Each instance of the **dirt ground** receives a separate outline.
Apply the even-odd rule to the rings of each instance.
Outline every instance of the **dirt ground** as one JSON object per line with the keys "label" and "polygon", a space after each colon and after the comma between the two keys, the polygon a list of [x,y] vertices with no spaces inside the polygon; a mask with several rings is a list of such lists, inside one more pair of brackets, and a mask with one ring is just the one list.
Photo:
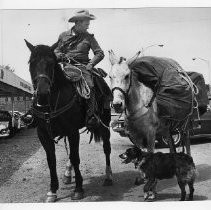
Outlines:
{"label": "dirt ground", "polygon": [[[35,203],[44,202],[49,188],[49,170],[47,164],[45,153],[38,140],[35,129],[26,129],[17,134],[16,136],[10,139],[0,139],[0,203]],[[135,186],[134,182],[137,172],[132,164],[122,164],[119,155],[132,145],[127,138],[120,137],[117,133],[112,132],[111,140],[112,148],[111,161],[113,173],[113,186],[106,187],[102,186],[105,172],[105,160],[103,150],[102,143],[94,143],[88,144],[89,140],[89,135],[85,134],[81,135],[80,151],[81,163],[80,167],[84,182],[85,197],[81,200],[82,202],[99,201],[135,201],[140,202],[144,201],[143,196],[143,186]],[[194,200],[199,201],[211,199],[211,145],[211,139],[202,140],[194,139],[191,147],[192,151],[192,155],[196,164],[199,173],[195,185],[195,189]],[[74,179],[72,184],[66,186],[62,182],[62,177],[64,173],[67,156],[64,143],[62,140],[56,145],[57,165],[57,169],[60,185],[58,192],[58,202],[73,202],[71,199],[71,193],[74,189]],[[180,197],[180,191],[175,178],[167,180],[158,181],[157,192],[158,192],[157,201],[177,201]],[[157,150],[167,152],[167,148],[158,148]]]}

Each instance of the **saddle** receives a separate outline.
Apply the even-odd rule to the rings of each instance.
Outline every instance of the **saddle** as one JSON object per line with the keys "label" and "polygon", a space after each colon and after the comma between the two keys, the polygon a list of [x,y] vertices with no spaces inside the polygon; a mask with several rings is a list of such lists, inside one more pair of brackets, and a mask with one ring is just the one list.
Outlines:
{"label": "saddle", "polygon": [[[113,99],[113,95],[110,89],[104,79],[107,75],[107,74],[103,69],[99,68],[93,68],[92,72],[93,76],[93,80],[96,94],[96,98],[103,98],[105,103],[105,107],[108,107],[108,103],[110,106],[110,101],[114,100]],[[69,63],[60,63],[61,66],[65,76],[70,82],[74,82],[74,83],[78,82],[80,85],[80,81],[82,80],[83,73],[87,73],[84,67],[79,65],[77,66],[73,65]]]}
{"label": "saddle", "polygon": [[69,63],[63,63],[59,64],[61,65],[63,72],[65,76],[68,80],[72,82],[75,82],[79,81],[82,77],[82,70],[79,68]]}

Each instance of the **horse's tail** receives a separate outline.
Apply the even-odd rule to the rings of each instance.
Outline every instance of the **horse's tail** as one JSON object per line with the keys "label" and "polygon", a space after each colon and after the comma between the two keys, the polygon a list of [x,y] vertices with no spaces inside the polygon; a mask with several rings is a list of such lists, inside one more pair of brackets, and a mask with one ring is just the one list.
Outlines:
{"label": "horse's tail", "polygon": [[90,144],[93,139],[94,139],[95,142],[100,142],[104,140],[102,139],[109,138],[110,138],[110,129],[109,127],[111,119],[111,112],[110,108],[105,108],[107,109],[103,109],[103,111],[101,115],[100,114],[99,122],[100,120],[99,125],[99,126],[91,131],[90,142]]}
{"label": "horse's tail", "polygon": [[96,129],[89,132],[91,132],[90,139],[89,143],[91,143],[93,139],[95,139],[93,140],[97,143],[102,141],[102,136],[100,132],[100,129],[98,128]]}
{"label": "horse's tail", "polygon": [[97,129],[93,132],[94,140],[96,143],[103,141],[102,140],[102,136],[100,130],[101,129]]}

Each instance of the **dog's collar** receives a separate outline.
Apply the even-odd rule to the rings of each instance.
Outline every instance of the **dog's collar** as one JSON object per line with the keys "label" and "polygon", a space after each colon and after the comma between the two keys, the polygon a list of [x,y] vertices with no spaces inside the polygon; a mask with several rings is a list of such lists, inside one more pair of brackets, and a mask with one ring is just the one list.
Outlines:
{"label": "dog's collar", "polygon": [[144,159],[143,157],[142,160],[138,160],[138,158],[136,158],[133,162],[135,166],[135,168],[140,168],[146,161],[145,157]]}

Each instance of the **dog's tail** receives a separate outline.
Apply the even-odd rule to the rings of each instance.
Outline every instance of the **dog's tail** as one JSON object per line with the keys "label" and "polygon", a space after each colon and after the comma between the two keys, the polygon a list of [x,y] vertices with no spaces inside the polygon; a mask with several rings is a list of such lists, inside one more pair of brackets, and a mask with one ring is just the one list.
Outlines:
{"label": "dog's tail", "polygon": [[195,166],[195,164],[191,165],[187,173],[187,176],[186,177],[188,182],[191,181],[193,181],[194,183],[195,179],[199,176],[199,173]]}
{"label": "dog's tail", "polygon": [[198,176],[199,178],[199,172],[195,166],[195,180]]}

